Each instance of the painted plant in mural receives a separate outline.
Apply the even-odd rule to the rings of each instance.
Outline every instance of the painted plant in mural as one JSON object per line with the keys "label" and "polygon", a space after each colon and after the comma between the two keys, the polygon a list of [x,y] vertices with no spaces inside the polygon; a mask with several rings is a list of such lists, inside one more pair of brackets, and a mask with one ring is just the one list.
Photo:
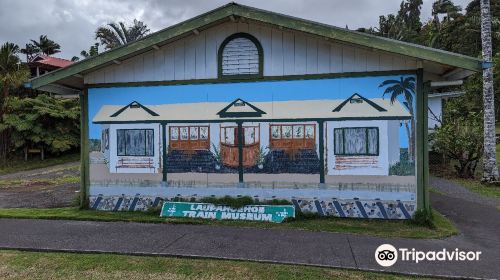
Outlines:
{"label": "painted plant in mural", "polygon": [[405,122],[406,131],[407,131],[409,147],[408,148],[408,158],[413,161],[415,158],[415,133],[416,135],[415,122],[414,108],[413,102],[415,94],[415,77],[402,77],[398,80],[386,80],[378,86],[381,87],[385,87],[385,90],[382,96],[390,95],[390,100],[392,104],[398,100],[398,97],[403,96],[405,101],[403,103],[408,110],[411,116],[410,123]]}
{"label": "painted plant in mural", "polygon": [[[415,139],[407,125],[414,126],[413,89],[415,77],[411,75],[286,81],[167,86],[89,89],[90,141],[93,145],[90,154],[90,191],[91,203],[95,208],[111,210],[130,209],[142,209],[153,206],[161,200],[175,197],[198,198],[209,196],[249,196],[263,200],[278,198],[291,200],[304,211],[314,211],[336,216],[393,218],[409,218],[416,206],[416,183],[414,162],[411,157]],[[382,93],[379,86],[390,86]],[[382,97],[387,94],[391,94],[390,101]]]}

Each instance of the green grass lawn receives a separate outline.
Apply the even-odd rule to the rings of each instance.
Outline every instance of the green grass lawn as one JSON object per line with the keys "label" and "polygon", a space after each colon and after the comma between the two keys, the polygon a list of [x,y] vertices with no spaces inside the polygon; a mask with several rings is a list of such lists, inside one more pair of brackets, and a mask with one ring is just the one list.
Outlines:
{"label": "green grass lawn", "polygon": [[126,279],[130,280],[139,279],[257,279],[284,279],[289,280],[298,279],[302,280],[311,279],[416,279],[417,277],[339,269],[322,268],[305,266],[222,260],[177,258],[169,257],[153,257],[131,256],[108,254],[41,253],[37,252],[0,251],[0,279]]}
{"label": "green grass lawn", "polygon": [[455,179],[451,179],[471,191],[479,194],[486,197],[500,199],[500,186],[498,185],[483,184],[479,181],[477,179],[475,180],[469,179],[453,178]]}
{"label": "green grass lawn", "polygon": [[435,211],[435,228],[432,229],[427,227],[413,224],[409,221],[387,220],[378,220],[339,218],[327,217],[329,218],[306,218],[285,222],[280,224],[245,221],[227,221],[194,219],[182,218],[160,218],[158,213],[138,212],[110,212],[87,210],[80,210],[76,208],[28,209],[30,208],[16,208],[14,209],[0,209],[0,218],[23,218],[46,219],[84,220],[97,221],[116,221],[177,224],[205,224],[231,226],[265,228],[281,228],[316,231],[344,233],[365,234],[387,237],[424,238],[442,238],[458,234],[458,231],[451,221]]}
{"label": "green grass lawn", "polygon": [[24,171],[41,168],[52,166],[65,163],[79,161],[80,159],[80,154],[79,153],[75,154],[70,154],[64,155],[57,157],[52,158],[48,158],[42,161],[38,158],[29,159],[27,162],[22,159],[18,158],[11,160],[4,164],[0,165],[0,175],[8,174],[15,172]]}
{"label": "green grass lawn", "polygon": [[[44,179],[8,179],[0,181],[0,188],[5,187],[24,187],[36,185],[51,186],[61,185],[68,184],[78,184],[80,181],[80,176],[66,175],[62,175],[64,176],[59,177]],[[77,169],[79,167],[73,167]]]}

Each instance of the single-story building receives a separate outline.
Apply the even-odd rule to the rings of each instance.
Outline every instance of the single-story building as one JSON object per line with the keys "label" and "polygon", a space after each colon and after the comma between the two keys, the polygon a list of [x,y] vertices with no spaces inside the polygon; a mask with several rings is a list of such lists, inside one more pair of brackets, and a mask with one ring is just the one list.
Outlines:
{"label": "single-story building", "polygon": [[159,206],[162,201],[180,198],[197,200],[203,197],[248,196],[258,200],[287,199],[303,212],[315,212],[325,216],[395,219],[409,219],[415,211],[430,206],[426,189],[428,181],[427,129],[428,125],[428,95],[431,82],[452,83],[482,69],[482,61],[475,58],[371,35],[232,3],[154,33],[141,39],[30,80],[29,87],[59,94],[78,94],[81,100],[82,116],[82,186],[83,203],[96,210],[142,210]]}

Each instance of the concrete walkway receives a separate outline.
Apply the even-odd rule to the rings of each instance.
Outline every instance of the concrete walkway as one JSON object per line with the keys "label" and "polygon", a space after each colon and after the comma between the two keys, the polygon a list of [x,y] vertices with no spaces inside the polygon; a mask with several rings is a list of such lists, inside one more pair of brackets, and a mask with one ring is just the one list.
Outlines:
{"label": "concrete walkway", "polygon": [[[0,219],[0,248],[59,251],[109,252],[115,253],[176,256],[202,257],[302,264],[370,270],[381,270],[404,273],[460,277],[495,278],[500,277],[500,211],[493,207],[453,197],[432,193],[431,197],[433,205],[442,213],[450,217],[462,231],[461,235],[441,240],[421,240],[397,238],[388,238],[293,230],[243,228],[216,226],[124,223],[118,222],[113,223],[77,221]],[[402,247],[425,251],[448,249],[452,252],[456,248],[463,250],[482,251],[480,260],[476,262],[425,262],[418,263],[398,261],[395,265],[389,268],[383,268],[376,263],[374,257],[375,248],[384,243],[389,243],[398,248]]]}

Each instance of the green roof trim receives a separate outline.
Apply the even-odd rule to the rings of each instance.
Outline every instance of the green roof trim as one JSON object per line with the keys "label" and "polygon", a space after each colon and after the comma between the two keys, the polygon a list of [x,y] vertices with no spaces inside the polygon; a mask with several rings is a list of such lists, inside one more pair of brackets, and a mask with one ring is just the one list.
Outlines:
{"label": "green roof trim", "polygon": [[478,72],[482,70],[482,60],[477,58],[467,56],[414,44],[399,41],[341,28],[277,13],[258,9],[234,3],[230,3],[216,9],[151,34],[142,39],[89,58],[30,80],[30,86],[35,89],[73,75],[96,68],[128,55],[141,52],[163,42],[185,34],[192,31],[225,19],[231,16],[241,17],[312,34],[344,42],[402,55],[439,63]]}

